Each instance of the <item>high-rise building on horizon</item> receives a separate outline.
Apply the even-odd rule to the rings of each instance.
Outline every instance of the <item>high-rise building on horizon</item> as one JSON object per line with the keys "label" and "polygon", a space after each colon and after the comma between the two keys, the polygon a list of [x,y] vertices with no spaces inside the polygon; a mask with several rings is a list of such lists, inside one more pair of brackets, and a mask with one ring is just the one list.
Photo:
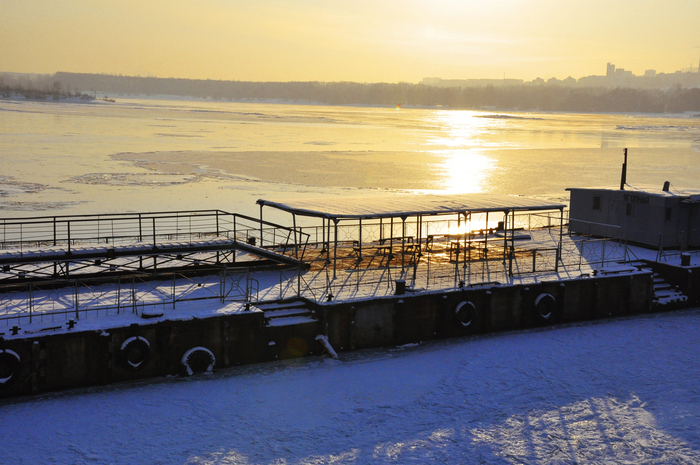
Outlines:
{"label": "high-rise building on horizon", "polygon": [[607,63],[607,66],[606,77],[611,78],[614,76],[615,72],[615,65],[610,63]]}

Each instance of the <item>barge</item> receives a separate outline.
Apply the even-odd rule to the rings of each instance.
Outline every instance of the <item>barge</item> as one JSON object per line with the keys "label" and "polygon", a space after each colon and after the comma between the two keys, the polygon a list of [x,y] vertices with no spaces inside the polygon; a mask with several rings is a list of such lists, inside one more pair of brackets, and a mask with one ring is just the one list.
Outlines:
{"label": "barge", "polygon": [[[178,374],[186,376],[238,365],[325,354],[332,357],[344,351],[630,315],[695,306],[700,302],[700,261],[690,248],[652,250],[630,243],[620,227],[614,236],[579,231],[584,219],[567,217],[567,205],[518,196],[468,194],[460,195],[398,195],[352,199],[259,200],[260,216],[255,218],[219,210],[3,219],[0,249],[0,398]],[[263,219],[269,209],[292,218],[287,226]],[[569,230],[575,221],[579,232]]]}

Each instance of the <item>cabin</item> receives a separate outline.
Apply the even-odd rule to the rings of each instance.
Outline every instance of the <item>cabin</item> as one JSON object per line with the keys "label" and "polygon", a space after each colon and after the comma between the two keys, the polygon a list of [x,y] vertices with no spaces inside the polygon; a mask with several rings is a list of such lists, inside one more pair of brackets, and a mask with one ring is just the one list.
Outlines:
{"label": "cabin", "polygon": [[670,189],[670,183],[666,182],[662,188],[630,189],[628,185],[622,184],[620,189],[600,188],[568,188],[570,195],[570,232],[603,237],[618,238],[633,243],[659,249],[675,248],[685,250],[700,247],[700,190],[680,189]]}

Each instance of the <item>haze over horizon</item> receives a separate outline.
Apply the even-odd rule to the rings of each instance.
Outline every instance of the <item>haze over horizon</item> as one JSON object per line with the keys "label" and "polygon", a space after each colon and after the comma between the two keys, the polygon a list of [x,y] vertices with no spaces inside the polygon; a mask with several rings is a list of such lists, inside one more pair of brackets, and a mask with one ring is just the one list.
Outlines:
{"label": "haze over horizon", "polygon": [[0,71],[30,73],[78,72],[201,79],[253,81],[307,81],[418,82],[425,77],[439,76],[444,79],[507,78],[528,80],[603,75],[607,61],[640,75],[648,68],[667,73],[698,65],[700,38],[697,22],[700,17],[700,1],[622,0],[612,3],[601,0],[493,0],[489,2],[436,0],[430,1],[363,0],[328,2],[317,0],[271,0],[266,2],[219,0],[203,0],[195,5],[179,0],[100,2],[81,0],[50,2],[36,0],[6,1],[0,21]]}

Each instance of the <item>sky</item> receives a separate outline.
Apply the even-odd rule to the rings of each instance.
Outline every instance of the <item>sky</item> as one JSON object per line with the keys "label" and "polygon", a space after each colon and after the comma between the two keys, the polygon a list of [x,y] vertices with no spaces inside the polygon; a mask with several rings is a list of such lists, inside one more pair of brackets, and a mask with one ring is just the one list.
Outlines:
{"label": "sky", "polygon": [[196,2],[181,0],[0,0],[0,72],[51,73],[59,71],[221,80],[278,81],[418,82],[425,77],[440,77],[444,79],[508,78],[529,80],[604,75],[608,61],[639,75],[649,68],[664,73],[697,66],[700,59],[700,4],[699,0],[387,0],[200,0]]}

